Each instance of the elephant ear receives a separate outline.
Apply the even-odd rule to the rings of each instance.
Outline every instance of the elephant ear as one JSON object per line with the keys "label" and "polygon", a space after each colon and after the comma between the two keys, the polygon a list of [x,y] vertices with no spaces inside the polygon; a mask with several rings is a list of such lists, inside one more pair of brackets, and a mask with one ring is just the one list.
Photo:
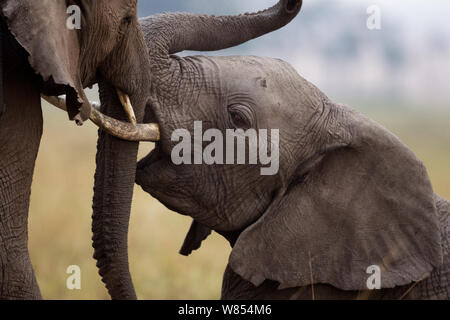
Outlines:
{"label": "elephant ear", "polygon": [[[267,279],[279,282],[281,288],[294,287],[320,283],[328,284],[343,290],[366,290],[371,266],[378,266],[381,271],[381,288],[390,288],[403,285],[423,279],[437,266],[442,263],[442,253],[437,214],[432,187],[423,164],[394,136],[382,127],[359,114],[343,106],[333,106],[338,108],[343,120],[334,124],[336,128],[345,128],[349,142],[344,148],[330,148],[322,154],[307,175],[291,184],[271,205],[262,217],[242,233],[235,244],[229,261],[232,269],[245,279],[257,286]],[[327,127],[328,139],[336,139]]]}
{"label": "elephant ear", "polygon": [[82,122],[89,118],[90,112],[90,105],[84,93],[79,73],[79,45],[77,31],[69,29],[66,25],[68,17],[66,0],[2,0],[0,3],[1,9],[11,33],[28,54],[31,67],[41,76],[44,82],[44,93],[51,95],[67,94],[68,111],[70,119]]}
{"label": "elephant ear", "polygon": [[179,252],[181,255],[188,256],[194,251],[200,248],[203,241],[211,234],[212,230],[209,228],[201,224],[194,220],[191,225],[190,229]]}

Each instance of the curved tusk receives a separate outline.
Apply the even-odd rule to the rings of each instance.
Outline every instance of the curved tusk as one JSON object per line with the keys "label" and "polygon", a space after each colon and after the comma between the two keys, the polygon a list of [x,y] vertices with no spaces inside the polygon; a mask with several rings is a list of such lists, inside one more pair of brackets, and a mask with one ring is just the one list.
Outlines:
{"label": "curved tusk", "polygon": [[91,112],[90,119],[93,122],[102,129],[112,135],[124,140],[131,141],[146,141],[155,142],[160,140],[160,134],[158,125],[154,123],[146,124],[138,124],[134,125],[129,123],[122,122],[107,116],[102,113],[96,108],[92,108]]}
{"label": "curved tusk", "polygon": [[119,99],[130,122],[135,126],[136,126],[137,122],[135,114],[132,106],[130,100],[129,96],[121,91],[120,89],[116,89]]}
{"label": "curved tusk", "polygon": [[[97,102],[91,102],[91,109],[90,120],[96,124],[100,128],[110,134],[118,138],[129,141],[138,142],[143,141],[156,142],[160,140],[160,132],[158,124],[154,123],[146,124],[138,124],[134,125],[130,123],[126,123],[107,116],[100,112],[100,104]],[[44,95],[40,96],[49,103],[58,108],[67,111],[66,99],[64,96],[58,97],[52,97]]]}

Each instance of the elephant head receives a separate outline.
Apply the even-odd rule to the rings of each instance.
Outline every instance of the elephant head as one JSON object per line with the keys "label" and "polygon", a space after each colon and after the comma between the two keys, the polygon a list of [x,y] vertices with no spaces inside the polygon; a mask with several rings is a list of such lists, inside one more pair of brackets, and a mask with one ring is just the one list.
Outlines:
{"label": "elephant head", "polygon": [[[159,59],[159,76],[152,83],[152,118],[160,124],[161,138],[154,151],[138,163],[136,182],[170,209],[192,217],[196,220],[186,241],[194,243],[183,247],[182,253],[190,253],[208,234],[207,227],[225,235],[234,246],[228,263],[233,271],[257,286],[267,279],[279,282],[281,288],[303,286],[315,283],[325,283],[344,290],[367,290],[368,268],[373,265],[381,267],[383,289],[404,285],[423,278],[442,261],[441,239],[433,190],[424,166],[400,140],[381,126],[348,107],[331,102],[321,91],[301,77],[291,66],[279,60],[255,57],[213,57],[197,56],[180,58],[168,54],[185,48],[198,49],[190,40],[169,32],[158,42],[156,38],[162,28],[152,29],[160,23],[156,16],[143,31],[154,43],[152,58]],[[238,164],[237,153],[232,153],[230,163],[218,155],[236,148],[223,145],[231,130],[238,130],[237,136],[243,138],[236,149],[252,150],[250,129],[260,134],[255,137],[266,146],[268,137],[263,135],[264,130],[270,130],[270,155],[279,155],[275,170],[266,176],[261,173],[261,162]],[[206,43],[215,43],[214,36],[203,34]],[[270,19],[270,13],[258,17],[257,21]],[[238,32],[237,37],[244,37],[246,32]],[[259,152],[249,153],[247,160]],[[200,130],[194,121],[201,121]],[[180,156],[187,161],[179,163]]]}
{"label": "elephant head", "polygon": [[[149,99],[150,65],[147,48],[137,17],[137,0],[2,0],[0,4],[2,16],[6,21],[10,33],[27,54],[29,64],[41,78],[40,88],[42,93],[49,96],[66,95],[66,108],[70,118],[80,124],[89,117],[104,129],[99,131],[99,135],[93,211],[93,244],[101,275],[112,297],[124,299],[136,297],[128,268],[127,245],[128,222],[135,175],[135,163],[137,158],[138,142],[128,142],[110,135],[109,132],[126,139],[130,136],[120,136],[121,127],[139,131],[140,127],[134,123],[143,121],[145,107]],[[99,82],[101,105],[101,113],[93,108],[87,99],[83,89]],[[79,18],[79,25],[69,23]],[[55,103],[54,98],[49,99]]]}

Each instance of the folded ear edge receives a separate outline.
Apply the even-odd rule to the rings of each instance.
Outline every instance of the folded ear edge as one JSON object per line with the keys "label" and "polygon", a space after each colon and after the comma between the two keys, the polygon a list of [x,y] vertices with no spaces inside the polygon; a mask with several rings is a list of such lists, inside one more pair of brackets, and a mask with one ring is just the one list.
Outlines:
{"label": "folded ear edge", "polygon": [[[81,123],[90,117],[90,104],[84,93],[83,87],[77,70],[78,64],[78,54],[73,50],[78,51],[78,37],[75,30],[68,30],[65,25],[65,1],[54,2],[52,9],[58,12],[59,19],[53,20],[49,23],[44,21],[49,15],[45,8],[40,8],[44,5],[35,1],[21,3],[7,0],[2,2],[0,8],[9,30],[19,44],[28,53],[30,66],[43,79],[43,93],[50,95],[67,95],[68,110],[69,118]],[[49,28],[63,29],[55,33],[59,38],[64,37],[66,41],[50,38]],[[39,27],[33,34],[28,31],[34,29],[32,23],[38,23]],[[41,42],[38,38],[39,33],[46,35],[47,39]],[[73,43],[76,42],[76,48],[68,48],[66,43]],[[44,13],[45,18],[41,17]]]}

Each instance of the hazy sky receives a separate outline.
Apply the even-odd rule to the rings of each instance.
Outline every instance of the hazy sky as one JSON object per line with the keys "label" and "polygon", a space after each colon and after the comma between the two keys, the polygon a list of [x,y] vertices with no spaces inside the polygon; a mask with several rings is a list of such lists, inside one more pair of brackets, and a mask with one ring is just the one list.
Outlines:
{"label": "hazy sky", "polygon": [[[447,86],[450,81],[450,0],[304,0],[303,9],[299,16],[285,28],[235,48],[207,54],[210,55],[259,55],[280,58],[289,62],[306,78],[337,99],[344,100],[359,95],[369,100],[388,98],[408,100],[418,104],[426,104],[430,101],[434,101],[436,105],[450,105],[450,91]],[[163,1],[147,0],[140,0],[140,16],[169,11],[186,11],[196,13],[224,15],[258,11],[274,5],[277,0],[167,0]],[[378,5],[381,10],[382,30],[371,31],[366,28],[367,8],[372,5]],[[191,51],[182,54],[193,54]]]}
{"label": "hazy sky", "polygon": [[[433,23],[440,23],[448,21],[448,15],[450,11],[450,1],[446,0],[304,0],[304,8],[316,2],[332,3],[339,3],[343,5],[367,7],[374,4],[379,5],[383,8],[400,16],[405,17],[413,24],[413,20],[419,21],[427,21]],[[183,10],[187,10],[202,13],[211,13],[234,14],[243,11],[252,11],[262,9],[271,6],[276,3],[276,0],[248,0],[244,1],[240,0],[172,0],[158,1],[157,5],[155,0],[140,0],[140,6],[146,9],[140,12],[142,16],[156,12]]]}
{"label": "hazy sky", "polygon": [[[391,20],[397,20],[398,23],[403,24],[409,28],[420,30],[423,26],[439,28],[450,33],[450,1],[448,0],[304,0],[304,10],[317,3],[329,3],[335,5],[357,7],[363,10],[371,5],[379,5],[382,10],[382,14]],[[246,11],[253,11],[263,9],[271,6],[276,3],[276,0],[248,0],[244,1],[240,0],[167,0],[158,2],[153,0],[141,0],[140,3],[141,10],[139,15],[144,16],[152,14],[156,12],[173,11],[186,11],[209,14],[234,14]]]}

